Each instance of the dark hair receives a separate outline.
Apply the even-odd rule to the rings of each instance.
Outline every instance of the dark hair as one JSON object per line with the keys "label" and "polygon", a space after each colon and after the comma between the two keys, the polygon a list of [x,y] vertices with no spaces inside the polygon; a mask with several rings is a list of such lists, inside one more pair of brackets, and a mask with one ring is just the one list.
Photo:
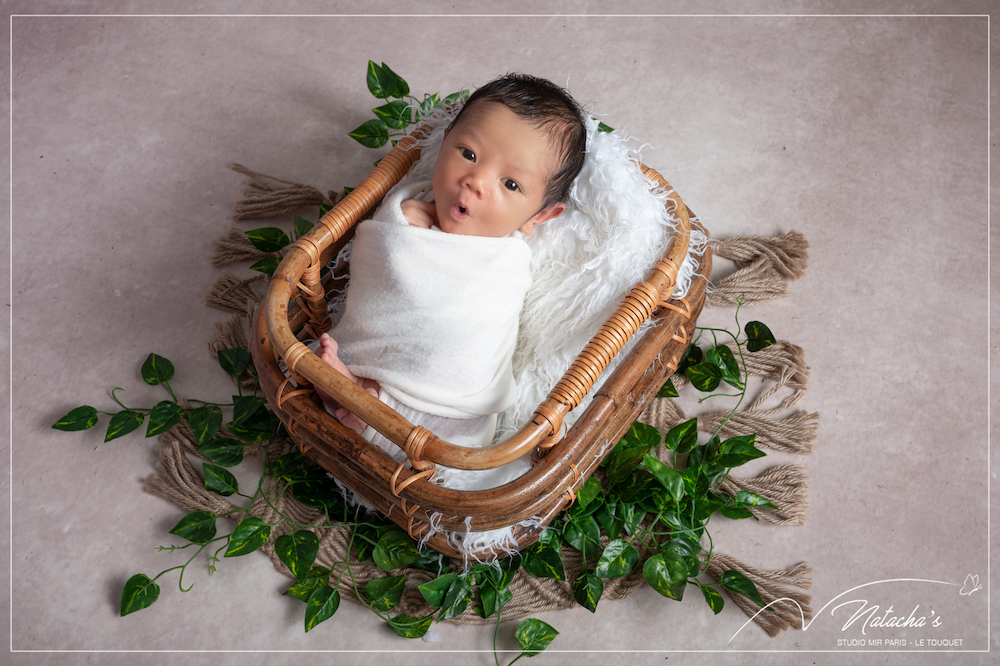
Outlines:
{"label": "dark hair", "polygon": [[559,157],[560,166],[550,178],[544,199],[543,209],[566,199],[573,181],[582,169],[586,147],[586,134],[583,114],[578,104],[565,90],[547,80],[525,74],[509,73],[481,86],[473,93],[448,128],[455,127],[469,108],[485,102],[498,102],[547,132]]}

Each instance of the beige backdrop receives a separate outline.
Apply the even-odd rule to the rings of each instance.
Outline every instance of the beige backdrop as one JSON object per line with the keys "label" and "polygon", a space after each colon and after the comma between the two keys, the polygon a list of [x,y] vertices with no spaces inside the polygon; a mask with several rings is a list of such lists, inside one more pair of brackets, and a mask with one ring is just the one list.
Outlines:
{"label": "beige backdrop", "polygon": [[[475,86],[511,69],[568,82],[572,93],[646,144],[642,159],[665,175],[716,236],[801,230],[812,244],[809,270],[786,298],[745,311],[806,350],[812,380],[804,408],[821,413],[820,432],[809,464],[812,510],[803,528],[713,521],[716,548],[761,568],[784,568],[804,559],[814,567],[814,623],[772,639],[752,626],[735,635],[746,618],[732,603],[716,618],[694,591],[680,605],[645,589],[628,600],[544,615],[561,634],[537,663],[988,663],[987,653],[929,653],[930,640],[961,640],[964,650],[987,650],[989,556],[988,351],[995,345],[988,318],[989,2],[834,3],[589,3],[421,4],[371,3],[365,13],[545,12],[820,13],[824,16],[350,16],[226,16],[235,12],[314,14],[359,11],[358,3],[10,2],[4,3],[11,18],[11,302],[11,473],[11,645],[17,651],[226,651],[222,653],[9,653],[10,663],[358,663],[492,663],[490,629],[443,625],[440,644],[401,640],[364,609],[345,602],[333,619],[304,635],[302,604],[279,594],[289,584],[262,555],[224,561],[212,579],[198,562],[184,579],[195,588],[181,595],[175,573],[165,575],[157,604],[120,620],[117,599],[126,578],[179,564],[182,556],[155,552],[183,512],[142,490],[159,446],[139,434],[104,444],[103,426],[86,433],[62,433],[48,427],[63,413],[82,403],[113,411],[108,389],[120,385],[131,405],[151,405],[165,396],[137,379],[140,365],[150,351],[176,363],[175,390],[188,396],[224,400],[232,389],[204,348],[214,321],[224,318],[200,300],[218,272],[209,265],[210,241],[225,231],[243,179],[226,168],[231,161],[327,189],[358,184],[378,155],[346,137],[375,107],[363,79],[368,59],[390,64],[419,93]],[[874,616],[928,616],[927,627],[844,627],[863,602]],[[866,643],[871,638],[908,640],[902,653]],[[316,650],[401,651],[382,655],[298,653]],[[959,595],[967,575],[979,576],[983,590]],[[503,625],[498,644],[513,648],[513,626]],[[732,311],[716,311],[704,321],[726,325]],[[851,654],[845,641],[865,639],[864,654]],[[218,16],[147,16],[183,10]],[[632,655],[591,653],[628,649],[651,651]],[[897,16],[854,16],[858,12],[906,12]],[[801,462],[775,453],[768,461]]]}

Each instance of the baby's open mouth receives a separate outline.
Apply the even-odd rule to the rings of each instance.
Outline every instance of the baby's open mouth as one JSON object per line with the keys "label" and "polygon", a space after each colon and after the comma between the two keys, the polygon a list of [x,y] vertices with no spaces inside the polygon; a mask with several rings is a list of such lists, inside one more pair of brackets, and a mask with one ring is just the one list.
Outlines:
{"label": "baby's open mouth", "polygon": [[467,211],[466,207],[460,204],[459,203],[458,208],[458,209],[461,214],[465,214],[468,212]]}

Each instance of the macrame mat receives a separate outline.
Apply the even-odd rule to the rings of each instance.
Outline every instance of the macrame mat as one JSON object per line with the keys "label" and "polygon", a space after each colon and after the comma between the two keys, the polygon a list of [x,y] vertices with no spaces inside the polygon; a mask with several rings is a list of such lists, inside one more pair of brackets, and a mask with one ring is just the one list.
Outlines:
{"label": "macrame mat", "polygon": [[[732,415],[721,432],[724,437],[756,433],[758,445],[780,451],[808,455],[815,438],[818,414],[798,410],[786,413],[803,398],[809,376],[802,349],[784,340],[746,357],[748,376],[759,377],[766,388],[751,404]],[[734,261],[738,270],[721,280],[708,295],[709,306],[732,306],[742,296],[744,305],[767,300],[787,294],[787,280],[799,278],[806,267],[808,243],[799,232],[773,237],[742,236],[713,242],[714,255]],[[196,440],[185,420],[160,438],[164,444],[156,472],[145,481],[148,492],[170,500],[188,512],[206,510],[220,515],[240,508],[205,488],[202,476],[190,460],[198,457]],[[789,627],[802,628],[802,618],[811,618],[810,597],[800,590],[811,588],[811,569],[803,562],[787,570],[758,570],[724,554],[713,552],[707,573],[718,582],[727,569],[741,572],[755,583],[765,602],[788,598],[753,618],[771,637]],[[728,477],[720,491],[735,496],[742,488],[769,499],[777,509],[750,509],[758,518],[779,525],[801,525],[806,517],[807,474],[803,465],[777,465],[752,478]],[[271,177],[235,164],[230,167],[251,177],[243,200],[236,204],[235,220],[275,217],[310,205],[333,204],[342,196],[330,191],[327,197],[311,186]],[[212,353],[232,347],[247,347],[246,332],[263,295],[253,285],[268,281],[266,274],[243,280],[225,270],[206,295],[206,303],[231,314],[226,321],[216,323],[216,333],[208,344]],[[576,606],[569,582],[534,577],[520,569],[510,586],[513,598],[503,606],[503,619],[512,620],[543,612]],[[352,574],[339,579],[341,597],[360,603],[355,595],[368,581],[388,575],[370,560],[360,563],[348,549],[352,527],[316,528],[321,548],[315,564],[332,568],[334,562],[349,561]],[[326,519],[321,511],[302,505],[284,492],[285,482],[266,479],[263,494],[250,508],[249,514],[269,523],[278,521],[279,513],[302,525],[322,525]],[[219,266],[271,256],[258,251],[235,224],[226,235],[214,242],[213,265]],[[436,577],[433,573],[407,566],[395,573],[406,573],[408,584],[396,612],[417,616],[433,612],[415,587]],[[654,399],[638,419],[664,432],[689,418],[673,398]],[[602,600],[624,599],[644,583],[641,567],[627,576],[605,580]],[[274,552],[273,540],[296,529],[287,520],[273,527],[270,540],[260,549],[269,555],[278,571],[293,576]],[[583,567],[581,552],[565,547],[562,554],[567,580],[572,581]],[[703,431],[715,431],[726,415],[727,411],[698,415],[698,428]],[[496,620],[479,618],[470,607],[451,621],[462,624],[491,624]],[[271,460],[297,448],[292,440],[278,440],[267,451]],[[752,600],[725,590],[750,617],[760,609]],[[256,444],[244,451],[263,466],[265,447]],[[236,380],[248,391],[256,385],[250,370]],[[764,403],[779,393],[787,394],[777,406],[765,410]],[[676,375],[673,382],[680,389],[687,379]],[[667,462],[661,446],[661,461]]]}

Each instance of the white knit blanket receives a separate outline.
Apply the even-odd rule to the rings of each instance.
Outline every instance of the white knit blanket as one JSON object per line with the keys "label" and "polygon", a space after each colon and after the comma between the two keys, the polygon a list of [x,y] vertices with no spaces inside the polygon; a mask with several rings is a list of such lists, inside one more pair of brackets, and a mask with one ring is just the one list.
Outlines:
{"label": "white knit blanket", "polygon": [[531,250],[521,237],[488,238],[464,236],[408,225],[399,204],[430,189],[430,182],[419,181],[392,190],[373,219],[360,223],[350,259],[351,279],[343,316],[330,334],[338,342],[340,359],[357,375],[377,380],[386,392],[407,405],[423,412],[453,418],[470,418],[502,412],[513,404],[517,394],[511,364],[518,333],[519,316],[531,281]]}

